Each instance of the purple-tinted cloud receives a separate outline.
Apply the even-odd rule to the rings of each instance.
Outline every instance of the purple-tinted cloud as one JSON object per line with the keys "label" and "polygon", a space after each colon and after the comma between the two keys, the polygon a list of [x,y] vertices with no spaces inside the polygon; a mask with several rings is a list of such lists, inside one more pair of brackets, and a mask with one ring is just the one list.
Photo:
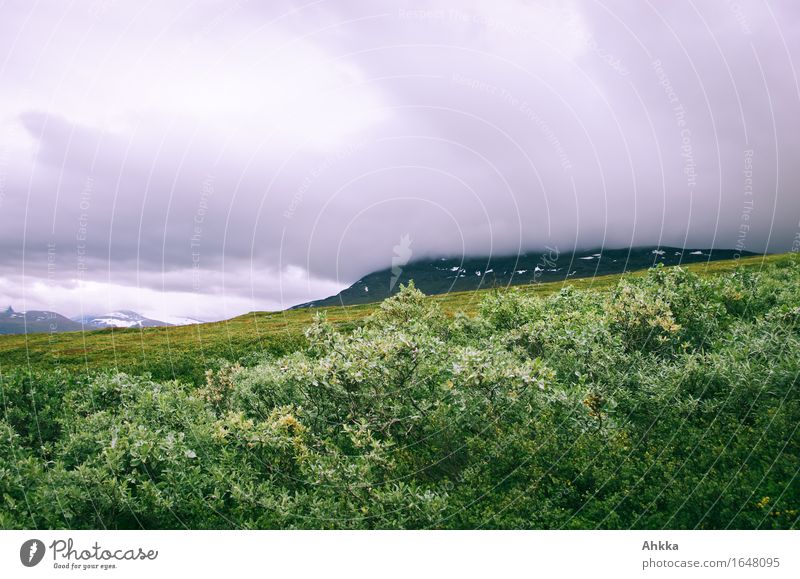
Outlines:
{"label": "purple-tinted cloud", "polygon": [[373,269],[390,267],[394,248],[406,234],[413,240],[413,257],[517,252],[555,244],[560,248],[664,244],[786,252],[800,229],[798,178],[800,98],[795,60],[800,59],[800,9],[790,2],[652,3],[628,2],[356,2],[276,3],[197,1],[160,2],[157,6],[100,0],[78,4],[10,2],[0,9],[0,92],[0,303],[73,313],[128,307],[149,313],[221,318],[252,309],[274,309],[327,295]]}

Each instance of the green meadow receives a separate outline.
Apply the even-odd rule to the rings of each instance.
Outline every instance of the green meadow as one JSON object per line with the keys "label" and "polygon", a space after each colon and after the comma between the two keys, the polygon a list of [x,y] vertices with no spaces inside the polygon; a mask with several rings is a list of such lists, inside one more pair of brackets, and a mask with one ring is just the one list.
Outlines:
{"label": "green meadow", "polygon": [[0,337],[0,528],[227,529],[796,529],[800,518],[800,268],[791,254],[681,267],[661,267],[626,275],[427,297],[410,285],[383,302],[352,307],[250,314],[219,323],[154,329]]}

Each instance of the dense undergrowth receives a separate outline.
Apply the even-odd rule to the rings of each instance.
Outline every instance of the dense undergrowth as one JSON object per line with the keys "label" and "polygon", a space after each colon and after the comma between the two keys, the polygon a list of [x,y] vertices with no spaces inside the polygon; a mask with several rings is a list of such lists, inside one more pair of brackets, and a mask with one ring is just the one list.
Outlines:
{"label": "dense undergrowth", "polygon": [[800,395],[800,271],[791,262],[756,273],[744,270],[708,279],[682,269],[653,269],[647,276],[623,280],[612,292],[565,290],[544,299],[517,292],[488,293],[477,316],[448,316],[411,286],[382,304],[360,327],[344,332],[320,316],[307,330],[303,348],[295,352],[212,366],[200,387],[185,379],[155,381],[152,377],[105,373],[87,377],[63,371],[9,370],[0,375],[2,418],[0,422],[0,528],[795,528],[800,514]]}

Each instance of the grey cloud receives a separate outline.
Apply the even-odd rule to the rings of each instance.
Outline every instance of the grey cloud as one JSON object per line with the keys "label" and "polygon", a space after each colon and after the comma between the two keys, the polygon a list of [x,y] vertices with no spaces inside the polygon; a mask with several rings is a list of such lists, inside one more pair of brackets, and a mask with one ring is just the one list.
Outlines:
{"label": "grey cloud", "polygon": [[[414,257],[517,252],[555,244],[561,248],[657,244],[732,247],[741,242],[750,251],[788,251],[800,225],[798,178],[800,96],[794,64],[799,55],[800,9],[790,3],[745,1],[734,3],[524,2],[505,3],[437,1],[419,5],[378,2],[269,3],[167,2],[145,15],[135,3],[113,2],[87,16],[84,8],[64,9],[64,19],[36,11],[20,39],[0,41],[10,58],[0,73],[0,89],[12,96],[0,109],[0,150],[4,156],[0,220],[1,270],[7,278],[25,271],[24,285],[44,278],[48,242],[60,248],[59,284],[81,279],[175,293],[194,292],[209,318],[229,314],[215,305],[221,291],[233,299],[253,299],[253,307],[273,308],[324,295],[372,270],[390,265],[394,245],[407,233],[413,240]],[[10,3],[0,29],[4,34],[29,15],[24,3]],[[191,275],[198,263],[206,281],[198,285]]]}

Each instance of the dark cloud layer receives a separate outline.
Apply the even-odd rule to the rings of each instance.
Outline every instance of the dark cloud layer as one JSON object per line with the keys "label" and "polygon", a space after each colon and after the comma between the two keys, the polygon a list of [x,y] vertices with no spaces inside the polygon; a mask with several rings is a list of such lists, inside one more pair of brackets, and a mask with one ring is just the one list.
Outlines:
{"label": "dark cloud layer", "polygon": [[556,245],[561,249],[657,244],[787,251],[799,230],[800,93],[795,62],[800,56],[800,9],[791,2],[437,2],[228,3],[207,0],[142,6],[134,2],[6,3],[0,21],[0,92],[0,298],[19,307],[56,309],[68,314],[130,306],[151,313],[221,318],[252,309],[272,309],[330,294],[368,271],[389,266],[397,240],[409,234],[414,257],[515,252]]}

